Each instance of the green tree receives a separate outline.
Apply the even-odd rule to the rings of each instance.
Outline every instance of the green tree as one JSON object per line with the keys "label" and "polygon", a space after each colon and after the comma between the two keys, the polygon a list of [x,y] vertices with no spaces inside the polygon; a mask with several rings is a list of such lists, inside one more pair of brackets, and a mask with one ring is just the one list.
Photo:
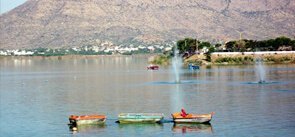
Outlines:
{"label": "green tree", "polygon": [[248,51],[254,51],[255,50],[256,42],[257,41],[249,40],[245,40],[245,49]]}
{"label": "green tree", "polygon": [[215,48],[218,48],[223,45],[219,43],[217,43],[216,45],[215,43]]}
{"label": "green tree", "polygon": [[197,43],[198,43],[200,42],[195,39],[189,38],[185,38],[185,39],[177,41],[177,47],[180,52],[180,54],[182,54],[186,52],[193,53],[196,51],[197,47]]}
{"label": "green tree", "polygon": [[231,52],[235,51],[234,50],[234,46],[236,42],[234,41],[230,41],[225,44],[227,45],[225,45],[227,50]]}
{"label": "green tree", "polygon": [[215,52],[215,47],[211,46],[208,48],[208,52],[206,54],[205,52],[206,60],[210,62],[211,62],[211,53]]}
{"label": "green tree", "polygon": [[211,44],[208,42],[201,42],[199,45],[199,49],[203,49],[205,47],[209,48],[210,46],[211,48]]}
{"label": "green tree", "polygon": [[274,42],[275,43],[274,47],[276,51],[280,46],[292,46],[292,40],[289,38],[282,36],[277,38],[276,38]]}
{"label": "green tree", "polygon": [[42,48],[40,47],[35,50],[38,52],[46,52],[47,49],[46,48]]}
{"label": "green tree", "polygon": [[236,51],[245,52],[246,50],[246,44],[245,40],[237,40],[239,41],[235,42],[235,46],[234,46],[236,50]]}
{"label": "green tree", "polygon": [[294,51],[295,49],[295,40],[292,40],[291,42],[291,46]]}

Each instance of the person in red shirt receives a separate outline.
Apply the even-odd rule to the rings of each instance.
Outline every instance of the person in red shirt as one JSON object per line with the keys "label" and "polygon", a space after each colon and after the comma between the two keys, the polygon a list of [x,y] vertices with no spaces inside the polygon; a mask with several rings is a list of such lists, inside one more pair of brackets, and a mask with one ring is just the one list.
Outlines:
{"label": "person in red shirt", "polygon": [[186,117],[188,115],[184,109],[182,107],[181,111],[181,115],[182,117]]}

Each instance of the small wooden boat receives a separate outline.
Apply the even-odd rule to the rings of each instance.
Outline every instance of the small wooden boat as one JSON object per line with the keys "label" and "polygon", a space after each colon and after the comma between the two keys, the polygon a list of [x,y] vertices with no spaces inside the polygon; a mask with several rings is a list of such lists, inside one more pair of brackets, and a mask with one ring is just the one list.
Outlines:
{"label": "small wooden boat", "polygon": [[181,112],[177,112],[172,114],[173,120],[176,123],[209,123],[211,120],[214,113],[215,112],[211,112],[210,114],[188,114],[184,116],[183,116]]}
{"label": "small wooden boat", "polygon": [[147,68],[147,69],[152,70],[158,70],[159,68],[159,66],[155,65],[149,65]]}
{"label": "small wooden boat", "polygon": [[159,122],[164,118],[164,114],[160,113],[122,113],[118,115],[118,119],[119,123],[154,123]]}
{"label": "small wooden boat", "polygon": [[75,126],[87,124],[104,124],[106,120],[106,116],[104,115],[85,115],[79,116],[75,115],[71,115],[69,118],[70,124]]}

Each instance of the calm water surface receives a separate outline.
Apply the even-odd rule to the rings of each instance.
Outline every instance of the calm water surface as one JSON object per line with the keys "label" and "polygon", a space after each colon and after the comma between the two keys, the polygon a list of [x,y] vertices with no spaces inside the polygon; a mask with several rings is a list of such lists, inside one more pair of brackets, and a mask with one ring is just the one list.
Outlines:
{"label": "calm water surface", "polygon": [[[200,71],[189,71],[184,69],[180,76],[182,84],[174,84],[172,68],[168,67],[162,67],[157,71],[146,71],[148,57],[142,56],[108,56],[82,57],[63,57],[59,59],[55,57],[48,58],[36,57],[0,57],[0,132],[3,137],[27,136],[32,137],[93,136],[206,136],[224,136],[228,137],[245,136],[266,137],[295,136],[295,65],[266,65],[266,80],[272,82],[269,84],[252,84],[258,80],[255,73],[255,66],[251,65],[245,66],[214,66],[210,68],[201,67]],[[122,112],[151,112],[164,113],[166,122],[162,124],[116,124],[117,115]],[[200,113],[216,112],[210,125],[175,125],[169,121],[173,112],[178,111],[183,107],[189,112]],[[79,128],[78,132],[70,131],[68,125],[68,115],[97,114],[107,114],[108,119],[104,126],[86,126]]]}

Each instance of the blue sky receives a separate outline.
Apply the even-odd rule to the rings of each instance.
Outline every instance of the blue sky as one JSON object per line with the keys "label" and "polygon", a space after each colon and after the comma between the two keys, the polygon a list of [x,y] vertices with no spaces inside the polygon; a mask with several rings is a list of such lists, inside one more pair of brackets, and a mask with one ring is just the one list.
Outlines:
{"label": "blue sky", "polygon": [[26,0],[0,0],[0,14],[4,13],[11,10],[16,7],[24,3]]}

